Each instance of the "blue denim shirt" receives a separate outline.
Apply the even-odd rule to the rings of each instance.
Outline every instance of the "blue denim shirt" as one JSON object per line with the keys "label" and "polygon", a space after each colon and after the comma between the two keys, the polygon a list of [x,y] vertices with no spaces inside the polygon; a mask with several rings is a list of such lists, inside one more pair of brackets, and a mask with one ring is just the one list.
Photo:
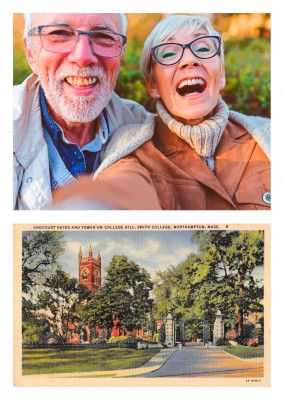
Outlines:
{"label": "blue denim shirt", "polygon": [[[40,92],[40,102],[42,118],[42,122],[45,138],[48,134],[52,141],[66,167],[73,177],[77,177],[85,173],[91,173],[96,170],[100,162],[100,151],[104,143],[106,143],[109,137],[109,127],[106,113],[103,110],[101,117],[101,124],[94,140],[89,143],[82,148],[73,143],[68,141],[60,127],[54,122],[49,113],[43,89],[41,87]],[[49,151],[51,147],[51,142],[47,140]],[[50,158],[48,162],[52,163],[52,158]]]}

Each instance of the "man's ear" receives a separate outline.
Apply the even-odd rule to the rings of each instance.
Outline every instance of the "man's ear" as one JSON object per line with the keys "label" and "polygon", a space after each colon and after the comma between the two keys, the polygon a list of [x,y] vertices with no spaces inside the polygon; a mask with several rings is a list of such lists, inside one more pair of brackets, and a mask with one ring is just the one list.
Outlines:
{"label": "man's ear", "polygon": [[25,52],[27,61],[32,70],[36,75],[37,73],[37,65],[35,57],[34,51],[29,44],[27,38],[25,38],[23,39]]}
{"label": "man's ear", "polygon": [[156,98],[156,96],[158,92],[155,82],[149,77],[147,77],[146,80],[146,85],[149,93],[152,98]]}

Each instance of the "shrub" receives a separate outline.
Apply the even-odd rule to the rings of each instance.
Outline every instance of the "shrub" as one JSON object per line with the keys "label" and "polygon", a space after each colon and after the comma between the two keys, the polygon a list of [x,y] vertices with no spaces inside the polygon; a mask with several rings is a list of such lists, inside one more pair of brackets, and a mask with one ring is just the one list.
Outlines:
{"label": "shrub", "polygon": [[129,338],[129,336],[118,336],[116,337],[111,337],[108,339],[108,343],[120,343],[127,342],[127,341]]}
{"label": "shrub", "polygon": [[92,344],[104,344],[106,343],[106,339],[92,338],[91,341]]}
{"label": "shrub", "polygon": [[247,322],[243,324],[243,338],[249,339],[252,338],[252,333],[254,329],[254,324],[250,323],[251,322]]}
{"label": "shrub", "polygon": [[220,346],[224,345],[224,341],[225,342],[223,338],[219,337],[217,339],[216,337],[215,344],[216,346]]}
{"label": "shrub", "polygon": [[233,330],[232,330],[226,333],[226,339],[231,340],[236,340],[237,338],[237,332]]}
{"label": "shrub", "polygon": [[155,333],[152,338],[153,342],[159,342],[160,341],[160,337],[159,333]]}
{"label": "shrub", "polygon": [[133,335],[133,336],[128,337],[126,342],[129,343],[136,343],[146,341],[143,338],[137,337]]}
{"label": "shrub", "polygon": [[246,344],[247,346],[254,347],[258,346],[259,342],[258,344],[258,339],[249,339]]}
{"label": "shrub", "polygon": [[251,333],[251,337],[255,339],[257,339],[259,344],[263,344],[264,342],[264,333],[263,328],[254,328]]}
{"label": "shrub", "polygon": [[162,343],[164,343],[166,338],[165,325],[164,323],[158,331],[159,339],[159,341]]}
{"label": "shrub", "polygon": [[248,339],[246,338],[238,338],[237,342],[238,342],[239,345],[246,346],[247,344]]}
{"label": "shrub", "polygon": [[145,101],[145,100],[149,95],[145,84],[143,78],[142,73],[140,69],[140,59],[142,48],[142,43],[135,41],[128,45],[127,49],[124,56],[120,69],[119,75],[116,87],[116,92],[120,93],[120,96],[134,100],[140,103]]}
{"label": "shrub", "polygon": [[126,336],[110,337],[112,338],[108,339],[108,343],[133,343],[144,342],[148,342],[148,340],[145,340],[142,338],[133,335],[131,336]]}
{"label": "shrub", "polygon": [[25,328],[23,335],[23,342],[26,344],[36,344],[40,342],[40,333],[41,335],[40,329],[38,326],[28,325],[26,325]]}
{"label": "shrub", "polygon": [[225,43],[225,65],[227,82],[222,94],[223,99],[228,103],[229,107],[246,114],[258,115],[270,117],[270,106],[271,102],[270,89],[270,40],[262,38],[252,39],[230,40]]}

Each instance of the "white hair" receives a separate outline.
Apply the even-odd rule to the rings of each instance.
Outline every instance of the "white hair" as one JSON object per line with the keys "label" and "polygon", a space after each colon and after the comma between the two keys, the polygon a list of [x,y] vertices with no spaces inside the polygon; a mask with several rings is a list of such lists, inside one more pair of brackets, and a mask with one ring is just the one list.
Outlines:
{"label": "white hair", "polygon": [[[166,41],[179,32],[181,32],[185,35],[189,35],[198,30],[203,29],[209,35],[214,35],[221,36],[212,26],[210,22],[207,18],[198,16],[178,15],[174,15],[165,18],[158,23],[146,39],[141,57],[141,68],[145,79],[147,78],[153,81],[153,75],[151,57],[151,53],[150,55],[151,48]],[[224,55],[223,42],[222,40],[220,54],[221,62],[224,66]]]}
{"label": "white hair", "polygon": [[[32,21],[34,17],[35,14],[26,14],[26,13],[24,14],[25,24],[23,37],[26,38],[28,35],[28,33],[32,27]],[[118,32],[124,35],[126,35],[127,25],[127,19],[125,14],[121,13],[119,14],[120,16],[121,32]]]}

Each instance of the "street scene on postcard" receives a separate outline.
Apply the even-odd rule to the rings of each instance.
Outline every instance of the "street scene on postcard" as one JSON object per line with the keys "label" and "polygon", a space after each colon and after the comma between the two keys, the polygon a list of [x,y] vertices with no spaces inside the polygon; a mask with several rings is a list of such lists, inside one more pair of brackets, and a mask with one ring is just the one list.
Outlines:
{"label": "street scene on postcard", "polygon": [[22,230],[21,322],[21,373],[23,377],[56,378],[178,378],[244,378],[259,383],[265,375],[264,361],[267,354],[267,338],[264,334],[267,310],[264,296],[265,230],[257,229],[248,230],[208,229],[193,230],[152,229],[114,229],[78,229],[52,229]]}

